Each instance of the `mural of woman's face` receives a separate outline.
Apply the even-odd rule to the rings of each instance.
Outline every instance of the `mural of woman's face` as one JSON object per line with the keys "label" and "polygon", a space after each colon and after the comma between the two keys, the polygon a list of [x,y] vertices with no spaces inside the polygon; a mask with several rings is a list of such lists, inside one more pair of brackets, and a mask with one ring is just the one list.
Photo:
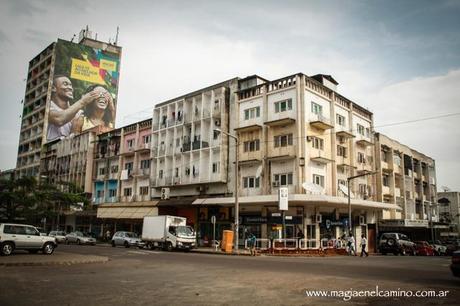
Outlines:
{"label": "mural of woman's face", "polygon": [[101,87],[97,86],[99,87],[94,88],[93,92],[99,93],[99,94],[98,98],[94,101],[95,104],[93,105],[99,109],[104,110],[107,108],[109,100],[107,96],[109,95],[108,91],[105,88]]}

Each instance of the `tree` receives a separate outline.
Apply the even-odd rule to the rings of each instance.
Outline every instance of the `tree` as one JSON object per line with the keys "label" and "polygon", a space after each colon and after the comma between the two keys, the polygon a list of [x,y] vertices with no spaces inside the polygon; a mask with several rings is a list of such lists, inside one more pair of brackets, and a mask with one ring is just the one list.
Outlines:
{"label": "tree", "polygon": [[22,219],[29,215],[30,210],[34,208],[36,203],[34,198],[35,198],[34,192],[36,188],[37,183],[34,177],[25,177],[15,180],[0,180],[0,220],[6,220],[8,223],[18,219]]}

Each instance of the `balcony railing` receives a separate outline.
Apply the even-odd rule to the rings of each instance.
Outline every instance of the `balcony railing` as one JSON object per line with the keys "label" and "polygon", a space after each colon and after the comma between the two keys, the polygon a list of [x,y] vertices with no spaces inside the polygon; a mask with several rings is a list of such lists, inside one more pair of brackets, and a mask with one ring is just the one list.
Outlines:
{"label": "balcony railing", "polygon": [[331,123],[330,119],[321,114],[312,114],[312,119],[310,120],[310,124],[311,126],[321,130],[325,130],[333,128],[333,126]]}

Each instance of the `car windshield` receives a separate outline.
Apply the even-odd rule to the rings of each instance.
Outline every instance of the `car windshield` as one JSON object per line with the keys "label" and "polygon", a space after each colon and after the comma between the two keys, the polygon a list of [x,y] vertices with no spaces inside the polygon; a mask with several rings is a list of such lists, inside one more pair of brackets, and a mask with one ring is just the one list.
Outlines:
{"label": "car windshield", "polygon": [[189,236],[193,236],[193,229],[189,226],[177,226],[176,229],[176,233],[179,235]]}
{"label": "car windshield", "polygon": [[130,238],[138,238],[138,235],[136,233],[130,232],[126,232],[125,235],[125,237]]}

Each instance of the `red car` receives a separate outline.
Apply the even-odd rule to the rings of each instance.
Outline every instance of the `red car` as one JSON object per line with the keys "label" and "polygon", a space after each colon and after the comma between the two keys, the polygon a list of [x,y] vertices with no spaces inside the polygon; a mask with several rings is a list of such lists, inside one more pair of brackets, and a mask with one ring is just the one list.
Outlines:
{"label": "red car", "polygon": [[418,255],[425,256],[433,256],[435,255],[435,251],[434,248],[425,241],[415,241],[416,254]]}

